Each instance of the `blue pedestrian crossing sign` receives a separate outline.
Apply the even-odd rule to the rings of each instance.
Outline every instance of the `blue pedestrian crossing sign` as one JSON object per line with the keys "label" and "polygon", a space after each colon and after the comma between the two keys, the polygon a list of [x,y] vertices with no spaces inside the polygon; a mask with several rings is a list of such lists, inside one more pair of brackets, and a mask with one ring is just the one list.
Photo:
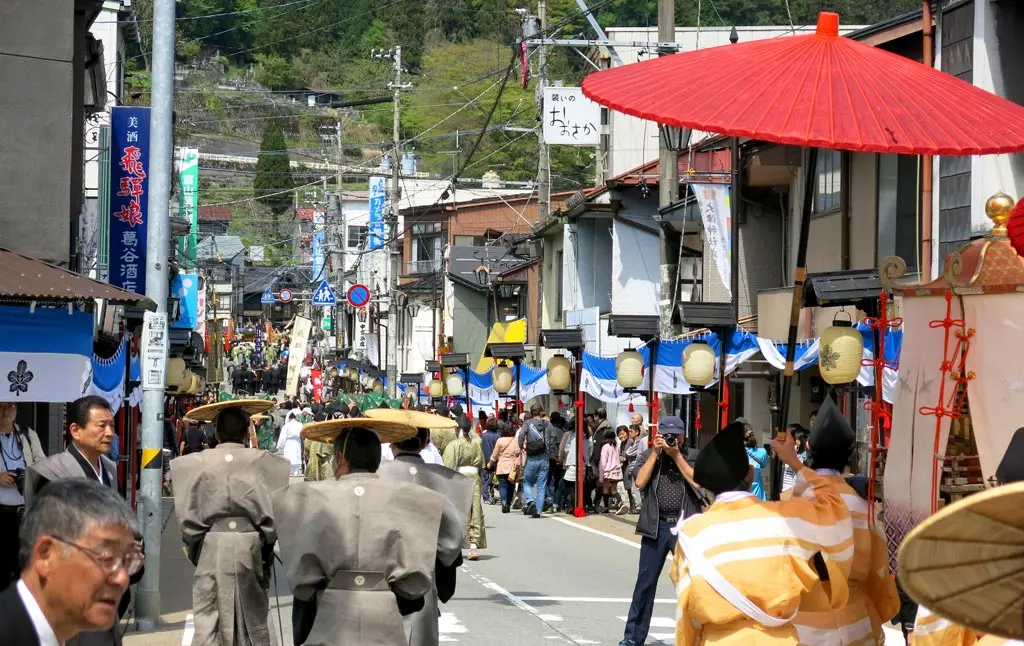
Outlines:
{"label": "blue pedestrian crossing sign", "polygon": [[330,307],[336,306],[337,302],[336,296],[334,291],[325,279],[320,284],[314,293],[312,299],[312,305]]}
{"label": "blue pedestrian crossing sign", "polygon": [[277,301],[271,289],[268,287],[263,293],[261,300],[261,304],[273,304]]}

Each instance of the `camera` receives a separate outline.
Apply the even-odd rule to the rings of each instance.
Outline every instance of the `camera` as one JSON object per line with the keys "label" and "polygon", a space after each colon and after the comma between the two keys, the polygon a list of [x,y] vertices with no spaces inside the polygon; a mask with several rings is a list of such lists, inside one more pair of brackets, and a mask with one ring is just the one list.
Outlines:
{"label": "camera", "polygon": [[667,446],[675,446],[677,441],[677,435],[673,434],[662,435]]}
{"label": "camera", "polygon": [[24,495],[25,488],[26,474],[26,469],[18,468],[13,471],[16,488],[21,495]]}

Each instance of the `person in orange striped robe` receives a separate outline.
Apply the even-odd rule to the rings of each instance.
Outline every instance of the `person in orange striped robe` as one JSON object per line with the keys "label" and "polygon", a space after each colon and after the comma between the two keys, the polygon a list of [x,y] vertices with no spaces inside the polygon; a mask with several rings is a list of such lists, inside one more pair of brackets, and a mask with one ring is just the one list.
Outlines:
{"label": "person in orange striped robe", "polygon": [[[894,576],[890,573],[886,540],[869,520],[868,502],[848,482],[843,473],[855,447],[856,434],[835,403],[829,397],[820,410],[809,438],[809,463],[818,475],[828,479],[839,493],[849,512],[853,526],[852,561],[848,576],[848,603],[837,611],[831,608],[830,581],[823,581],[803,597],[795,622],[801,646],[865,646],[884,643],[883,624],[899,612],[900,602]],[[833,561],[845,563],[851,560],[850,547],[843,545],[825,548]],[[794,487],[794,497],[813,498],[813,491],[806,482],[798,478]]]}
{"label": "person in orange striped robe", "polygon": [[[701,452],[695,464],[694,479],[700,486],[716,495],[716,502],[705,512],[682,521],[677,527],[678,541],[670,574],[678,592],[676,646],[719,645],[767,646],[799,643],[794,621],[802,596],[819,584],[819,574],[813,562],[816,553],[822,553],[831,584],[830,592],[835,609],[846,605],[846,579],[852,561],[853,529],[847,508],[831,480],[805,467],[797,456],[793,435],[771,442],[777,457],[805,479],[813,495],[779,502],[759,502],[748,490],[752,475],[743,441],[744,425],[734,423],[721,430]],[[850,552],[845,563],[836,562],[830,555],[846,551]]]}

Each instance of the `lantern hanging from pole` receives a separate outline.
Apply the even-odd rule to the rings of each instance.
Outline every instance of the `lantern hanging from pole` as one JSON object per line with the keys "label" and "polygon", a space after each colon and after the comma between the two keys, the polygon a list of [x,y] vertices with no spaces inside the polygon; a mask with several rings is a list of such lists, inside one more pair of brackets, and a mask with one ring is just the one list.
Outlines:
{"label": "lantern hanging from pole", "polygon": [[372,392],[382,392],[384,388],[381,379],[377,378],[372,381]]}
{"label": "lantern hanging from pole", "polygon": [[446,377],[445,382],[449,396],[456,397],[461,397],[465,391],[464,381],[458,372],[453,372]]}
{"label": "lantern hanging from pole", "polygon": [[547,371],[547,380],[550,387],[553,392],[563,392],[569,389],[571,381],[571,364],[568,358],[563,355],[557,355],[549,359],[546,365]]}
{"label": "lantern hanging from pole", "polygon": [[513,371],[508,366],[502,365],[494,366],[492,373],[492,378],[494,389],[501,395],[507,395],[511,390],[513,383]]}
{"label": "lantern hanging from pole", "polygon": [[713,349],[705,341],[694,341],[685,348],[683,355],[683,376],[687,383],[694,387],[702,388],[711,383],[714,378],[716,357]]}
{"label": "lantern hanging from pole", "polygon": [[819,367],[822,378],[825,382],[832,385],[847,384],[854,381],[860,373],[864,346],[863,336],[860,331],[853,327],[852,319],[847,321],[834,320],[832,325],[825,329],[819,337]]}
{"label": "lantern hanging from pole", "polygon": [[638,388],[643,383],[643,371],[644,363],[642,355],[636,350],[631,349],[620,352],[616,358],[616,376],[618,384],[624,389],[629,390]]}
{"label": "lantern hanging from pole", "polygon": [[435,378],[430,381],[428,388],[428,393],[431,398],[437,399],[442,397],[444,392],[444,385],[440,380]]}

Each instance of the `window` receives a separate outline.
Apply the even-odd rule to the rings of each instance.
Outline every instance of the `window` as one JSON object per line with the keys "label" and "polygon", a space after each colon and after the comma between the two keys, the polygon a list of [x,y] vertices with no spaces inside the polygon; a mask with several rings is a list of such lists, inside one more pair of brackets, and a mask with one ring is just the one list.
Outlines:
{"label": "window", "polygon": [[554,269],[555,283],[553,286],[555,294],[555,304],[556,306],[554,314],[555,320],[561,320],[563,316],[563,269],[564,251],[560,249],[555,254],[555,264]]}
{"label": "window", "polygon": [[818,216],[828,215],[839,210],[841,195],[841,161],[842,155],[841,151],[823,149],[818,152],[814,201],[813,215]]}
{"label": "window", "polygon": [[482,236],[460,235],[454,235],[454,246],[458,247],[475,246],[484,246],[485,240]]}
{"label": "window", "polygon": [[363,245],[367,235],[368,228],[365,226],[348,226],[346,239],[348,248],[361,248]]}
{"label": "window", "polygon": [[878,262],[888,256],[899,256],[905,260],[910,273],[918,272],[919,247],[918,215],[920,170],[918,157],[906,155],[880,154],[878,158],[878,217],[877,244]]}
{"label": "window", "polygon": [[412,257],[408,271],[409,274],[420,274],[436,272],[440,269],[442,241],[441,222],[413,224],[411,230],[412,235],[411,244]]}

